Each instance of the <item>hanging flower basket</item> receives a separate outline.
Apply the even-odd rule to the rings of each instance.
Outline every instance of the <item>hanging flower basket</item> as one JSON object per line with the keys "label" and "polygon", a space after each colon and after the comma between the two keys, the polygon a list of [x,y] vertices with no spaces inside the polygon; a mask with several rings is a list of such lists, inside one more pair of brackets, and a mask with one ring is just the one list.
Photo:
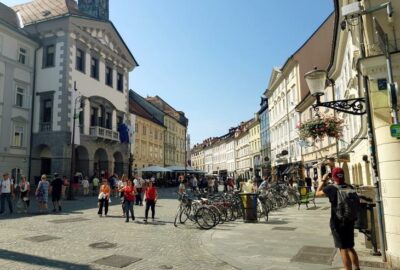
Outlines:
{"label": "hanging flower basket", "polygon": [[327,115],[319,113],[313,118],[300,124],[297,126],[299,134],[300,140],[305,140],[311,138],[316,141],[322,140],[326,136],[336,138],[342,137],[343,133],[343,123],[344,123],[343,119],[332,115]]}

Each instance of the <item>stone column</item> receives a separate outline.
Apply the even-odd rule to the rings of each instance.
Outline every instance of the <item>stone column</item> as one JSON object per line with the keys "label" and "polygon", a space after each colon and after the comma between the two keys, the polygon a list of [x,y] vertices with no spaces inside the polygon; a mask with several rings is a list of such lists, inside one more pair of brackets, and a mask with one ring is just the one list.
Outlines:
{"label": "stone column", "polygon": [[88,98],[87,97],[84,101],[84,107],[82,112],[80,112],[84,114],[84,133],[85,135],[89,135],[90,124],[91,120],[91,110],[90,108],[91,104]]}
{"label": "stone column", "polygon": [[[387,78],[387,72],[385,60],[383,56],[363,60],[362,72],[369,77],[369,85],[373,110],[373,122],[376,138],[376,147],[378,158],[377,164],[381,181],[383,205],[384,210],[385,232],[387,247],[387,255],[389,263],[395,269],[400,268],[400,225],[400,192],[400,140],[390,136],[390,127],[392,120],[388,96],[388,90],[378,90],[378,79],[383,79]],[[400,85],[400,54],[392,55],[394,79]]]}

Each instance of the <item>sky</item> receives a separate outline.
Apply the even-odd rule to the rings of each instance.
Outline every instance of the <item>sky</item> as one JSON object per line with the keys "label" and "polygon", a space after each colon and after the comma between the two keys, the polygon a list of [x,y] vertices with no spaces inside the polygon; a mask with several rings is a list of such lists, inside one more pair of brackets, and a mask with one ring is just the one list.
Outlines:
{"label": "sky", "polygon": [[[176,109],[184,112],[189,121],[189,131],[192,145],[200,142],[209,137],[221,136],[227,133],[229,128],[236,126],[241,122],[251,119],[260,107],[260,98],[266,89],[273,67],[280,67],[310,36],[333,11],[333,0],[281,0],[277,1],[267,0],[110,0],[110,19],[116,27],[140,66],[130,73],[130,87],[144,97],[158,95]],[[30,1],[26,0],[0,0],[5,4],[10,6]]]}

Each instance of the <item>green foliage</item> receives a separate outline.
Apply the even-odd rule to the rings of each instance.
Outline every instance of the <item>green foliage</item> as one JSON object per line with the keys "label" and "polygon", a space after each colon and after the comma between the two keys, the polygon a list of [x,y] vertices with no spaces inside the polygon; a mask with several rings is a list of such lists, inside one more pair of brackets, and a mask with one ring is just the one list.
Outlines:
{"label": "green foliage", "polygon": [[321,140],[326,136],[335,138],[339,138],[343,136],[343,119],[332,115],[327,115],[319,113],[313,118],[302,123],[297,126],[299,134],[300,140],[305,140],[311,137],[315,141]]}

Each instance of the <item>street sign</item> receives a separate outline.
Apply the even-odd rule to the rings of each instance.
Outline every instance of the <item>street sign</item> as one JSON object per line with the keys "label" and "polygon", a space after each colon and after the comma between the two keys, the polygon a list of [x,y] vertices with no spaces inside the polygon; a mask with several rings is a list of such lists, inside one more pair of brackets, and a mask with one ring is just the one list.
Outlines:
{"label": "street sign", "polygon": [[390,128],[391,136],[396,138],[400,138],[400,124],[394,124],[390,126]]}

